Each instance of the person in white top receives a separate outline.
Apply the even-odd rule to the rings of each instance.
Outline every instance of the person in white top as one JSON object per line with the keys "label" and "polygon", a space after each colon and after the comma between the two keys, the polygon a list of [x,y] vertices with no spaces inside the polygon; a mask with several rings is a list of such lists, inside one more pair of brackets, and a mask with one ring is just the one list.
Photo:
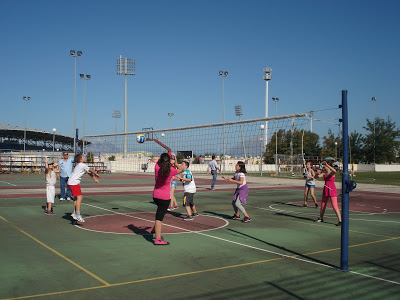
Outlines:
{"label": "person in white top", "polygon": [[245,163],[239,160],[235,166],[236,172],[232,178],[225,178],[223,175],[222,178],[230,182],[237,184],[237,187],[233,196],[232,203],[233,208],[235,213],[231,218],[235,220],[240,219],[240,215],[238,214],[239,210],[243,213],[245,217],[243,222],[250,222],[251,220],[250,216],[247,213],[242,204],[247,204],[248,190],[245,173],[246,174]]}
{"label": "person in white top", "polygon": [[[47,200],[46,207],[44,213],[47,215],[56,215],[53,211],[52,204],[54,203],[55,195],[55,187],[57,180],[57,175],[58,177],[60,171],[57,164],[58,163],[48,162],[47,156],[45,159],[45,169],[46,191],[46,196]],[[56,169],[53,168],[56,167]]]}
{"label": "person in white top", "polygon": [[176,176],[176,178],[182,182],[183,182],[184,190],[184,194],[183,205],[185,208],[187,213],[187,217],[184,218],[185,221],[192,220],[198,215],[193,199],[194,195],[196,192],[196,187],[192,173],[188,168],[189,166],[189,162],[185,161],[184,160],[181,164],[183,171],[180,176]]}
{"label": "person in white top", "polygon": [[80,222],[84,222],[84,220],[81,216],[80,209],[83,198],[80,186],[82,176],[86,173],[93,178],[96,183],[100,183],[98,179],[100,176],[94,171],[88,167],[85,163],[85,158],[83,154],[76,154],[75,157],[75,161],[77,164],[74,169],[70,177],[69,178],[67,183],[71,190],[73,196],[75,196],[74,205],[74,211],[71,215],[72,218]]}

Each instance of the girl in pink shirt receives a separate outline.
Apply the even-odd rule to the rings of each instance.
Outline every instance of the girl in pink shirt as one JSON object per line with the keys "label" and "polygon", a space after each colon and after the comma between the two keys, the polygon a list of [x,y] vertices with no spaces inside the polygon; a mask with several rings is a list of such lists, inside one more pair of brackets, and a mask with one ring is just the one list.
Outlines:
{"label": "girl in pink shirt", "polygon": [[[179,165],[175,159],[175,154],[171,152],[171,156],[167,153],[163,153],[155,166],[155,186],[153,192],[153,199],[157,206],[154,229],[155,233],[155,238],[154,245],[169,245],[169,243],[163,240],[161,236],[162,224],[163,219],[167,211],[171,199],[170,186],[172,177],[182,172],[183,168]],[[174,168],[171,164],[171,158],[174,162]]]}
{"label": "girl in pink shirt", "polygon": [[337,192],[335,184],[335,177],[336,169],[333,167],[331,162],[322,161],[323,169],[323,173],[319,170],[317,175],[314,177],[319,178],[323,177],[325,182],[322,197],[320,216],[315,222],[323,222],[323,218],[328,200],[331,199],[332,206],[337,216],[338,220],[337,226],[341,226],[341,214],[337,202]]}

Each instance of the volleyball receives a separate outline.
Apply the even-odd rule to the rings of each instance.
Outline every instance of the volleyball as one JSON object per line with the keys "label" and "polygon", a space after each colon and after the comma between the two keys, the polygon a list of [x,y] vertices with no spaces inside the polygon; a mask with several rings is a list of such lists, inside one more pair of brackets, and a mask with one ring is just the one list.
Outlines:
{"label": "volleyball", "polygon": [[138,134],[136,139],[138,143],[144,143],[145,141],[145,136],[142,134]]}

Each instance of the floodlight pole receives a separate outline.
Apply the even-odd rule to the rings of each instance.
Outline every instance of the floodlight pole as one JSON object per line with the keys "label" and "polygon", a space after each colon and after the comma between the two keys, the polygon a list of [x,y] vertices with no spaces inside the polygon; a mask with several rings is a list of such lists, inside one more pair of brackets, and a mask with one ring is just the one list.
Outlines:
{"label": "floodlight pole", "polygon": [[374,166],[374,172],[376,169],[376,158],[375,153],[376,155],[375,146],[376,133],[375,120],[375,108],[376,98],[374,97],[372,97],[371,100],[373,103],[373,115],[374,121],[373,119],[374,124],[373,122],[374,131],[373,146],[373,150]]}
{"label": "floodlight pole", "polygon": [[124,75],[125,77],[125,87],[124,108],[124,134],[125,132],[124,139],[124,158],[128,157],[127,156],[127,75],[135,75],[135,60],[133,59],[127,58],[123,58],[121,55],[117,60],[117,74],[120,75]]}
{"label": "floodlight pole", "polygon": [[224,87],[224,78],[227,77],[228,73],[227,71],[221,71],[223,70],[219,71],[219,76],[222,76],[223,82],[223,124],[224,122],[223,129],[223,170],[225,173],[225,104]]}
{"label": "floodlight pole", "polygon": [[263,158],[263,154],[262,156],[263,152],[262,150],[263,148],[263,131],[265,127],[265,125],[263,124],[261,124],[260,127],[261,132],[260,137],[260,176],[262,176],[262,168]]}
{"label": "floodlight pole", "polygon": [[85,154],[85,121],[86,103],[86,80],[90,80],[91,79],[91,75],[86,75],[86,78],[84,74],[80,74],[80,78],[83,79],[84,79],[85,84],[84,85],[84,104],[83,121],[83,125],[82,142],[82,153]]}
{"label": "floodlight pole", "polygon": [[25,104],[25,118],[24,135],[24,154],[25,156],[26,144],[26,127],[27,111],[27,102],[31,100],[31,97],[25,97],[24,95],[23,99],[26,103]]}
{"label": "floodlight pole", "polygon": [[56,128],[54,128],[52,129],[53,135],[53,145],[52,154],[54,160],[54,156],[55,144],[55,138]]}
{"label": "floodlight pole", "polygon": [[[264,75],[263,79],[266,81],[266,87],[265,106],[265,117],[268,118],[268,81],[271,80],[272,76],[271,74],[272,70],[272,69],[267,67],[263,69]],[[265,127],[264,138],[265,146],[269,145],[268,144],[268,121],[265,121]]]}
{"label": "floodlight pole", "polygon": [[[115,118],[115,132],[117,135],[117,119],[120,118],[121,118],[121,112],[118,110],[114,110],[112,114],[112,118]],[[115,134],[115,151],[114,151],[116,154],[117,142],[117,137]]]}
{"label": "floodlight pole", "polygon": [[[276,142],[275,140],[276,145],[275,158],[275,170],[276,176],[278,173],[278,156],[277,158],[278,150],[278,146],[277,129],[277,120],[275,120],[275,134]],[[272,98],[272,99],[275,103],[275,116],[277,116],[277,103],[279,102],[279,98]]]}
{"label": "floodlight pole", "polygon": [[[74,150],[74,154],[76,154],[76,62],[77,62],[76,58],[82,56],[82,51],[80,51],[70,50],[70,56],[74,57],[74,63],[75,67],[74,72],[74,129],[73,133],[74,139],[74,144],[73,148]],[[76,55],[75,53],[76,51]]]}
{"label": "floodlight pole", "polygon": [[[236,107],[235,105],[235,112],[236,116],[240,117],[239,118],[239,122],[241,119],[241,115],[243,115],[242,111],[242,107],[241,105],[237,105]],[[244,158],[246,158],[245,144],[244,140],[242,124],[240,124],[241,132],[242,139],[243,149]]]}
{"label": "floodlight pole", "polygon": [[[168,115],[170,119],[170,130],[172,127],[171,122],[172,118],[174,115],[174,113],[168,113]],[[172,148],[172,132],[170,132],[169,139],[169,143]]]}

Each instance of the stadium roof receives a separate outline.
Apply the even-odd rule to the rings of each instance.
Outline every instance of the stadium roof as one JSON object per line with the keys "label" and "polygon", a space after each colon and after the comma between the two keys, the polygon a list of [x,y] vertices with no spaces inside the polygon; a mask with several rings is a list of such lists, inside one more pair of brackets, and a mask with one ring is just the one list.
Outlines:
{"label": "stadium roof", "polygon": [[[0,123],[0,137],[4,138],[17,139],[24,139],[24,128],[16,125],[6,124]],[[51,132],[44,131],[30,128],[26,128],[26,135],[27,139],[32,140],[49,141],[53,141],[53,133]],[[66,144],[73,144],[73,137],[57,134],[55,134],[55,138],[56,142]]]}
{"label": "stadium roof", "polygon": [[[23,144],[24,134],[25,128],[16,125],[6,124],[0,123],[0,147],[4,149],[19,149]],[[27,149],[46,148],[51,148],[53,144],[53,133],[51,132],[29,128],[26,128],[26,143]],[[68,150],[73,148],[73,137],[58,134],[54,134],[55,143],[60,150]],[[78,145],[82,147],[82,140],[78,140]]]}

